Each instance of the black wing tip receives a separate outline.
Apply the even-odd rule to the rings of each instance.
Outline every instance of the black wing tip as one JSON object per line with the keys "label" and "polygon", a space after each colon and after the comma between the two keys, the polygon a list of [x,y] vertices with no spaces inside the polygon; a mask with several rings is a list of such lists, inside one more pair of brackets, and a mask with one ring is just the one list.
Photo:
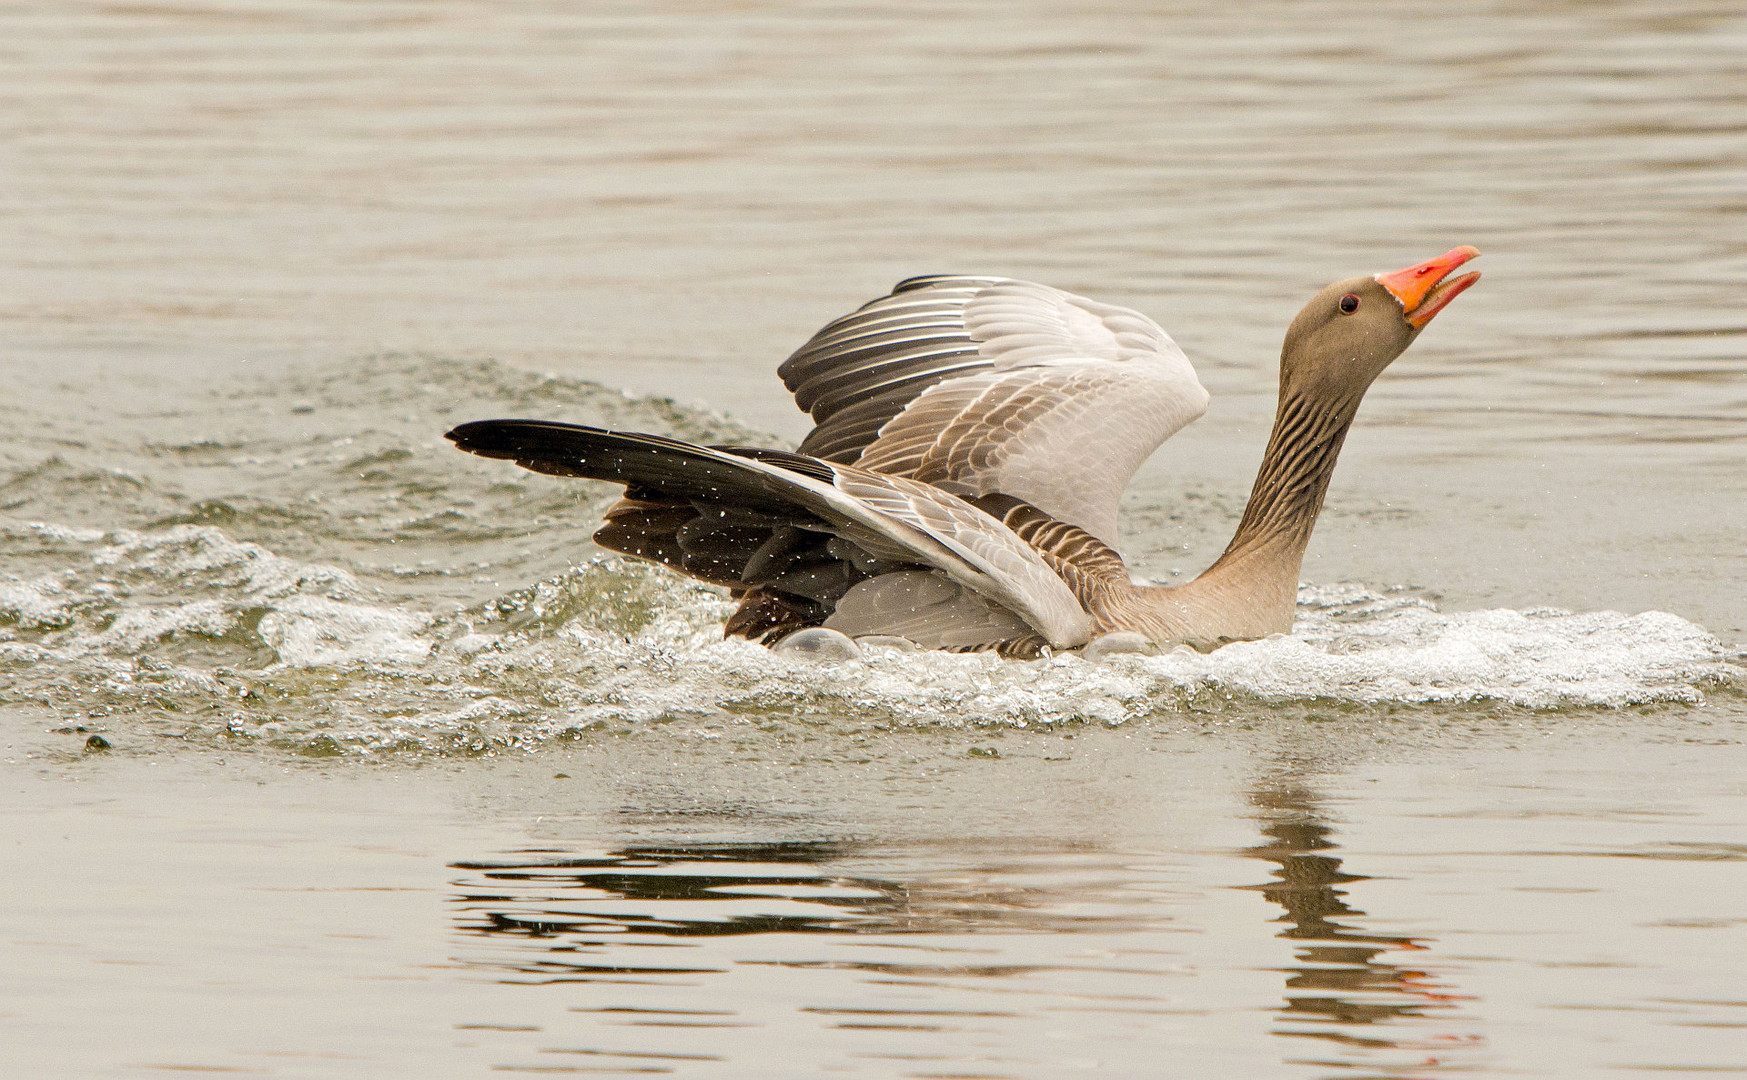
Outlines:
{"label": "black wing tip", "polygon": [[445,433],[444,437],[454,443],[458,449],[486,456],[496,456],[496,452],[506,451],[526,444],[525,435],[530,426],[544,424],[540,421],[509,419],[494,419],[463,423]]}
{"label": "black wing tip", "polygon": [[527,419],[494,419],[462,423],[444,434],[458,449],[486,457],[520,459],[526,455],[544,456],[572,451],[580,444],[597,442],[603,437],[610,439],[618,434],[601,428],[551,421]]}
{"label": "black wing tip", "polygon": [[461,449],[468,449],[502,421],[488,420],[468,422],[458,425],[444,434],[445,438],[454,443]]}
{"label": "black wing tip", "polygon": [[444,437],[455,444],[456,448],[468,452],[490,456],[493,449],[502,443],[502,427],[503,421],[488,420],[470,422],[459,425],[445,433]]}
{"label": "black wing tip", "polygon": [[456,441],[489,431],[532,430],[591,432],[607,431],[601,428],[558,421],[523,418],[503,418],[471,421],[460,424],[445,433],[445,437]]}

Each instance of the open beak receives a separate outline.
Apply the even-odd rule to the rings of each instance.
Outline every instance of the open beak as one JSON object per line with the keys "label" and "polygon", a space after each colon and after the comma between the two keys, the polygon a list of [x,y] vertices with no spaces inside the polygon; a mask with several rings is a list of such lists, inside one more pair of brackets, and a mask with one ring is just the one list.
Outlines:
{"label": "open beak", "polygon": [[1476,247],[1463,245],[1426,262],[1393,272],[1376,274],[1374,279],[1391,293],[1401,303],[1408,322],[1417,329],[1422,328],[1459,294],[1479,280],[1480,272],[1471,272],[1450,280],[1443,280],[1454,270],[1480,254]]}

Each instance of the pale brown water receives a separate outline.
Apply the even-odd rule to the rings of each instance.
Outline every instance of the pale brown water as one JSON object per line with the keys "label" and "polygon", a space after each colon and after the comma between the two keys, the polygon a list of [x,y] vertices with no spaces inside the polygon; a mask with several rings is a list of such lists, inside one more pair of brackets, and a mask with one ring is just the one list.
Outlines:
{"label": "pale brown water", "polygon": [[[1735,4],[743,5],[217,2],[0,5],[0,729],[6,749],[0,1059],[8,1076],[78,1077],[214,1070],[289,1076],[478,1075],[494,1071],[687,1076],[1565,1076],[1747,1073],[1747,853],[1740,661],[1747,623],[1747,16]],[[1265,436],[1280,331],[1326,279],[1413,263],[1460,242],[1480,246],[1486,279],[1444,313],[1366,401],[1306,563],[1299,640],[1110,669],[875,657],[863,668],[815,670],[708,643],[717,601],[633,568],[587,566],[581,528],[604,496],[455,456],[439,437],[453,421],[520,412],[727,438],[802,433],[772,368],[818,325],[914,272],[1012,273],[1142,308],[1177,337],[1214,393],[1214,409],[1150,463],[1130,496],[1124,548],[1147,574],[1194,573],[1229,536]]]}

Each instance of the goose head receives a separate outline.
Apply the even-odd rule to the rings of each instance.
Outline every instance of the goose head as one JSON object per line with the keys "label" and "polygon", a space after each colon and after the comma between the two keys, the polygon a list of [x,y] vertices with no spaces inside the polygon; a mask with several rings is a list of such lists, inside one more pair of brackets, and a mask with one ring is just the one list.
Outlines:
{"label": "goose head", "polygon": [[1451,272],[1481,253],[1466,244],[1425,262],[1396,271],[1336,281],[1322,289],[1295,317],[1286,334],[1281,361],[1281,395],[1355,404],[1378,375],[1411,344],[1434,316],[1481,277],[1475,271],[1450,279]]}

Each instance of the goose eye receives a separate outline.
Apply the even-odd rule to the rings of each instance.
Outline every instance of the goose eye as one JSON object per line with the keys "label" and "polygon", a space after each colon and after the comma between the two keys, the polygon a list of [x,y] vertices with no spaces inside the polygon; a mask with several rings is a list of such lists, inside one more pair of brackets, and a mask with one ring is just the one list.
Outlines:
{"label": "goose eye", "polygon": [[1339,308],[1342,313],[1350,314],[1356,311],[1360,305],[1360,298],[1354,294],[1345,294],[1339,302]]}

